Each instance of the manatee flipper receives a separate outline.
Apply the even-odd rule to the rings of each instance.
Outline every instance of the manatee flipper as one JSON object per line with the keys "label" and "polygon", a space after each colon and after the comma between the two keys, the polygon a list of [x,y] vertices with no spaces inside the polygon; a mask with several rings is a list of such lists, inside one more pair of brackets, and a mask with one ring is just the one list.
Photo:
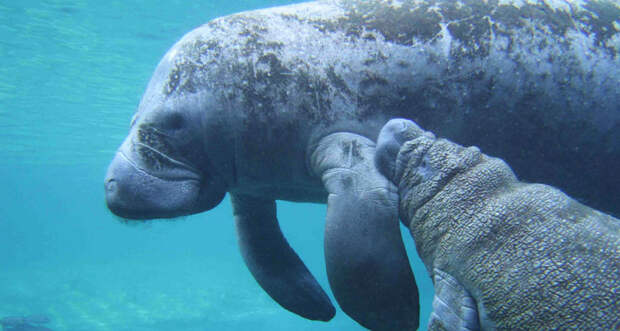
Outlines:
{"label": "manatee flipper", "polygon": [[326,294],[301,260],[286,241],[280,229],[276,216],[276,205],[274,200],[254,197],[238,194],[231,194],[231,198],[240,248],[244,261],[259,284],[273,299],[286,309],[308,319],[326,321],[332,319],[335,314],[335,309]]}
{"label": "manatee flipper", "polygon": [[471,331],[480,330],[480,327],[476,302],[466,289],[453,277],[447,273],[438,269],[434,269],[434,282],[435,294],[432,305],[433,309],[427,330]]}
{"label": "manatee flipper", "polygon": [[325,245],[326,264],[328,277],[334,295],[343,311],[364,327],[374,330],[416,330],[419,322],[418,292],[401,237],[398,219],[398,197],[395,186],[379,173],[373,164],[375,145],[370,139],[351,133],[334,133],[322,139],[310,154],[310,166],[315,175],[321,178],[328,193]]}

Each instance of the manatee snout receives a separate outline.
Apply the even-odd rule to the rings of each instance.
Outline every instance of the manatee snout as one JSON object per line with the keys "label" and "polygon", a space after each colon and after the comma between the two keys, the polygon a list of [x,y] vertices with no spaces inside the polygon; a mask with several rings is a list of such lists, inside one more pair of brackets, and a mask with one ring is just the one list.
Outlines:
{"label": "manatee snout", "polygon": [[[392,182],[396,182],[400,176],[404,165],[400,163],[398,156],[400,149],[405,142],[413,140],[420,137],[434,139],[434,135],[422,129],[416,124],[410,120],[397,118],[389,120],[383,127],[380,132],[377,141],[377,151],[375,157],[375,164],[381,173]],[[422,167],[424,171],[431,172],[426,167]],[[421,152],[419,156],[421,161],[423,155]]]}
{"label": "manatee snout", "polygon": [[110,165],[104,182],[104,186],[107,206],[111,212],[120,217],[130,219],[170,218],[192,214],[208,210],[220,203],[226,192],[221,185],[210,179],[183,168],[169,169],[167,178],[162,172],[154,174],[145,169],[139,167],[137,163],[124,153],[121,149],[116,155]]}

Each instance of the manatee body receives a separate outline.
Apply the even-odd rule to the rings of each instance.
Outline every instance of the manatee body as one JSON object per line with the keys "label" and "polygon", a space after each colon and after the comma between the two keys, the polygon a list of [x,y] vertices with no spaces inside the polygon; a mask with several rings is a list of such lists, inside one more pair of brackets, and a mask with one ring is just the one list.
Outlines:
{"label": "manatee body", "polygon": [[618,20],[620,9],[613,1],[598,1],[570,4],[564,1],[531,2],[523,1],[320,1],[242,13],[213,20],[187,34],[169,50],[158,65],[132,121],[130,132],[110,165],[105,182],[107,206],[117,215],[131,219],[165,218],[202,212],[217,205],[230,192],[244,260],[259,283],[280,305],[309,319],[328,320],[335,312],[325,294],[281,234],[275,215],[275,200],[328,202],[325,249],[328,279],[342,310],[370,329],[414,329],[417,325],[417,291],[399,235],[396,188],[374,169],[374,143],[381,127],[391,117],[405,117],[457,142],[476,145],[507,160],[524,179],[544,181],[560,187],[591,204],[618,214],[620,199],[615,192],[620,183],[614,172],[620,167],[620,70]]}
{"label": "manatee body", "polygon": [[500,159],[487,156],[475,147],[466,148],[422,130],[410,120],[395,119],[387,123],[380,133],[376,155],[377,167],[399,187],[400,203],[400,217],[408,224],[420,255],[433,279],[435,292],[429,330],[521,329],[526,330],[617,330],[620,326],[619,293],[620,285],[620,220],[579,203],[556,188],[546,185],[520,182],[507,164]]}

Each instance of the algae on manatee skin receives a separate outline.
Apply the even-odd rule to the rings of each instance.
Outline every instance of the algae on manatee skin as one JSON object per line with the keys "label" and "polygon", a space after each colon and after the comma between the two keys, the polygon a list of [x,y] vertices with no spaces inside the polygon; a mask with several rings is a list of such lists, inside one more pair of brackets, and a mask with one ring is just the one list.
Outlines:
{"label": "algae on manatee skin", "polygon": [[[490,34],[511,34],[510,30],[523,26],[524,21],[530,22],[537,29],[544,29],[558,36],[563,36],[572,28],[595,34],[596,45],[604,47],[612,56],[616,56],[618,50],[606,44],[619,30],[620,24],[617,20],[620,15],[620,7],[608,1],[591,1],[584,5],[585,12],[568,3],[570,11],[555,7],[547,2],[525,2],[519,5],[492,0],[483,2],[475,0],[454,1],[450,0],[394,1],[389,0],[377,1],[341,1],[346,15],[336,20],[315,19],[307,21],[321,31],[342,31],[351,38],[375,38],[375,34],[381,35],[386,41],[411,47],[415,40],[422,42],[430,42],[442,33],[442,25],[445,24],[450,34],[466,46],[462,55],[469,56],[487,55],[489,49],[487,44]],[[286,15],[290,19],[304,20],[293,15]]]}

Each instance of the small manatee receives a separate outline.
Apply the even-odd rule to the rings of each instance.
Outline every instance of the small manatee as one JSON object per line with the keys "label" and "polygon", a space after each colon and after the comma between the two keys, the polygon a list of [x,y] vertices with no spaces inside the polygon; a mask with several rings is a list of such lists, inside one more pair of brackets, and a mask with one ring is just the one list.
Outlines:
{"label": "small manatee", "polygon": [[583,205],[552,186],[521,182],[503,160],[485,155],[476,147],[464,147],[425,131],[409,120],[395,119],[388,122],[380,132],[375,159],[377,168],[398,187],[400,217],[410,229],[420,256],[433,279],[435,292],[428,330],[620,330],[620,291],[620,220]]}

